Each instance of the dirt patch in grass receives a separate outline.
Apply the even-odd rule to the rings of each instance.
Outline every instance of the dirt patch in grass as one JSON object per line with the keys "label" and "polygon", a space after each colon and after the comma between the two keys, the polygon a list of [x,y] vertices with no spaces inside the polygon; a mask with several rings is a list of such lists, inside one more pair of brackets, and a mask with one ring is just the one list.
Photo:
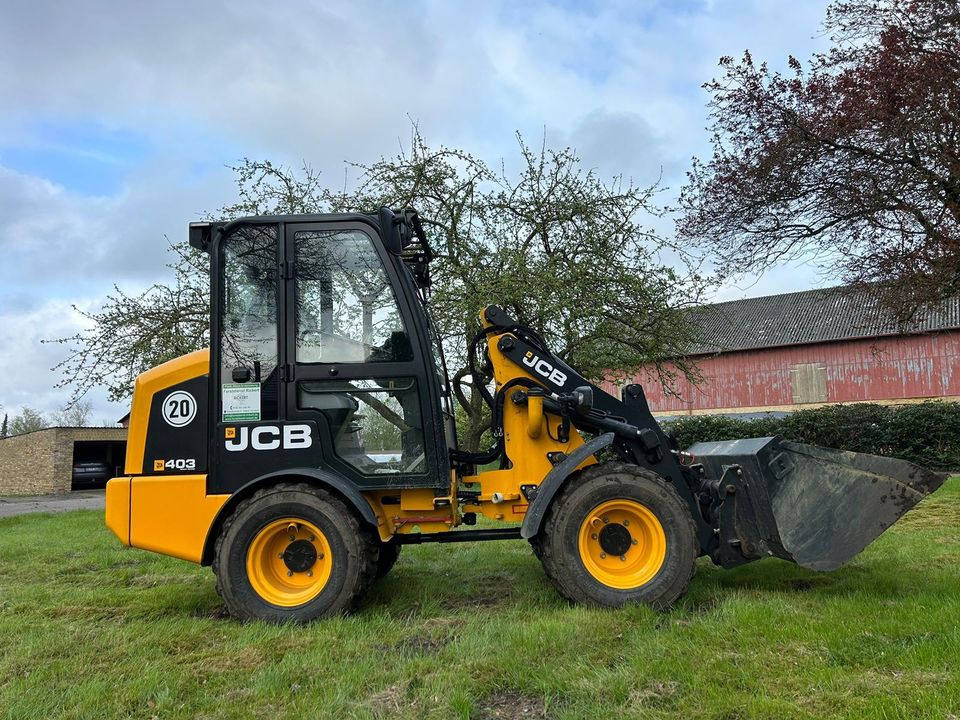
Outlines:
{"label": "dirt patch in grass", "polygon": [[828,576],[812,576],[810,577],[795,578],[787,580],[786,584],[788,590],[796,592],[805,592],[827,587],[834,583],[834,579]]}
{"label": "dirt patch in grass", "polygon": [[648,684],[643,687],[634,689],[630,692],[629,699],[630,704],[636,707],[658,707],[669,703],[676,694],[679,687],[678,682],[668,681],[656,681]]}
{"label": "dirt patch in grass", "polygon": [[459,638],[466,621],[456,618],[436,617],[429,619],[422,623],[415,633],[398,644],[398,649],[427,654],[436,653],[445,646]]}
{"label": "dirt patch in grass", "polygon": [[549,720],[543,699],[527,695],[514,690],[506,690],[489,695],[484,698],[479,707],[478,720],[533,720]]}
{"label": "dirt patch in grass", "polygon": [[517,580],[514,576],[508,573],[498,573],[481,576],[475,579],[471,586],[463,595],[449,596],[440,601],[445,610],[452,611],[465,608],[487,608],[499,606],[513,602],[514,590]]}
{"label": "dirt patch in grass", "polygon": [[410,682],[400,682],[392,685],[370,696],[365,704],[376,718],[396,717],[401,713],[414,707],[415,703],[410,702],[407,698],[407,692]]}

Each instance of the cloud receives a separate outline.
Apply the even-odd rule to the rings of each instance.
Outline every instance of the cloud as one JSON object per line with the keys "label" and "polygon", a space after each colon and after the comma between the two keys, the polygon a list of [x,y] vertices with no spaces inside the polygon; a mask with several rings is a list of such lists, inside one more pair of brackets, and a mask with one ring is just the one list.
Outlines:
{"label": "cloud", "polygon": [[[304,160],[323,171],[327,183],[341,185],[346,161],[367,161],[394,153],[409,139],[411,118],[430,142],[463,147],[492,162],[516,160],[515,130],[535,145],[545,134],[549,143],[576,147],[586,166],[646,184],[660,178],[675,193],[691,155],[707,152],[704,82],[717,73],[717,57],[748,49],[777,66],[791,53],[803,57],[825,44],[817,35],[826,2],[616,0],[607,2],[476,3],[418,0],[399,4],[334,0],[277,5],[250,0],[144,3],[34,1],[8,4],[0,28],[0,272],[0,316],[17,352],[0,348],[1,391],[24,401],[33,392],[39,405],[57,406],[47,368],[54,364],[58,347],[30,345],[71,328],[70,300],[94,303],[115,283],[134,290],[166,276],[165,236],[179,241],[189,221],[228,202],[235,192],[226,165],[247,156],[295,165]],[[792,271],[776,277],[785,291],[820,282],[812,272]]]}
{"label": "cloud", "polygon": [[32,177],[0,166],[0,254],[5,260],[0,266],[0,302],[23,304],[29,296],[37,301],[52,297],[66,298],[89,292],[106,292],[114,283],[144,286],[166,275],[166,235],[177,241],[186,236],[186,224],[205,210],[213,210],[227,198],[221,181],[230,175],[225,169],[219,182],[207,180],[191,183],[167,183],[172,168],[160,163],[138,170],[145,176],[129,178],[129,187],[115,197],[82,196],[43,178]]}
{"label": "cloud", "polygon": [[[63,409],[68,394],[54,387],[61,377],[52,369],[64,355],[63,346],[40,343],[42,339],[72,335],[85,325],[85,320],[72,306],[70,301],[51,300],[25,311],[20,309],[0,310],[0,386],[0,412],[14,416],[26,405],[47,414]],[[92,418],[96,423],[111,422],[124,413],[116,411],[123,406],[107,403],[103,393],[95,393],[90,399],[94,404]],[[79,301],[80,306],[88,309],[95,304],[90,301]]]}

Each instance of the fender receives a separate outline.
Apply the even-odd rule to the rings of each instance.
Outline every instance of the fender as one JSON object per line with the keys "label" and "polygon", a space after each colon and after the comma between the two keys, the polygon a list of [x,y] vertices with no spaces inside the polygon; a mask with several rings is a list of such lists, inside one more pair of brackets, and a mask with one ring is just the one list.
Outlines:
{"label": "fender", "polygon": [[564,460],[552,468],[538,488],[536,496],[526,512],[521,528],[521,538],[530,539],[538,533],[547,509],[554,497],[570,474],[583,462],[589,457],[605,447],[609,446],[614,441],[614,433],[610,432],[596,437],[576,449]]}
{"label": "fender", "polygon": [[334,473],[314,468],[290,468],[261,476],[251,481],[234,492],[219,511],[211,524],[206,536],[200,565],[207,566],[212,563],[216,540],[223,524],[238,504],[248,497],[261,487],[271,485],[280,480],[290,480],[301,478],[334,491],[348,501],[358,512],[364,521],[371,525],[375,530],[378,526],[377,518],[371,506],[354,485],[344,478]]}

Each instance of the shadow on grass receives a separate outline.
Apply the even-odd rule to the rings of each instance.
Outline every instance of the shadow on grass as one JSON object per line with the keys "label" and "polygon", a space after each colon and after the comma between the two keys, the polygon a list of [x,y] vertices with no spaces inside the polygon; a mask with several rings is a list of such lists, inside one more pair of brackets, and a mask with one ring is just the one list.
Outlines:
{"label": "shadow on grass", "polygon": [[[499,568],[493,558],[469,564],[418,562],[418,558],[407,558],[386,577],[379,581],[361,600],[356,610],[357,616],[382,615],[389,619],[410,621],[491,613],[524,613],[535,607],[551,613],[571,606],[553,589],[534,557],[519,556]],[[815,573],[780,560],[771,559],[726,571],[701,560],[686,596],[663,616],[712,614],[729,597],[747,595],[755,599],[783,600],[784,595],[808,598],[852,597],[877,603],[955,591],[955,584],[921,571],[886,564],[854,564],[830,573]],[[194,618],[204,620],[233,622],[217,595],[212,574],[206,579],[188,584],[183,581],[145,588],[145,595],[135,590],[125,614],[130,619]]]}

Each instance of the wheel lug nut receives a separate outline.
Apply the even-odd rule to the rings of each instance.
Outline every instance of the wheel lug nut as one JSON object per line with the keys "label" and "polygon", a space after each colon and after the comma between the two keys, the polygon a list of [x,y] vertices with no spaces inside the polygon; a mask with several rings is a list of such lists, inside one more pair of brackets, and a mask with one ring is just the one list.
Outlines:
{"label": "wheel lug nut", "polygon": [[607,515],[602,518],[603,523],[606,524],[609,522]]}
{"label": "wheel lug nut", "polygon": [[593,540],[597,540],[598,536],[596,533],[594,533],[591,535],[591,539]]}
{"label": "wheel lug nut", "polygon": [[278,554],[278,558],[282,559],[284,555],[282,552],[279,552]]}
{"label": "wheel lug nut", "polygon": [[631,542],[632,545],[636,546],[638,543],[639,542],[635,539],[634,538]]}
{"label": "wheel lug nut", "polygon": [[313,575],[312,571],[307,571],[307,573],[306,573],[308,577],[312,577]]}
{"label": "wheel lug nut", "polygon": [[604,559],[607,557],[605,552],[601,552],[600,554],[600,558],[603,559]]}
{"label": "wheel lug nut", "polygon": [[625,519],[623,522],[624,527],[625,526],[629,526],[630,524],[629,520]]}
{"label": "wheel lug nut", "polygon": [[288,570],[287,572],[287,576],[290,577],[293,575],[293,571],[292,570]]}
{"label": "wheel lug nut", "polygon": [[322,553],[318,553],[318,559],[324,559],[324,553],[320,552]]}
{"label": "wheel lug nut", "polygon": [[626,559],[625,555],[620,555],[620,559],[621,561],[625,561]]}
{"label": "wheel lug nut", "polygon": [[296,536],[293,535],[289,536],[290,543],[291,542],[295,541],[295,537]]}
{"label": "wheel lug nut", "polygon": [[312,543],[315,539],[315,536],[311,534],[309,538],[309,539]]}

